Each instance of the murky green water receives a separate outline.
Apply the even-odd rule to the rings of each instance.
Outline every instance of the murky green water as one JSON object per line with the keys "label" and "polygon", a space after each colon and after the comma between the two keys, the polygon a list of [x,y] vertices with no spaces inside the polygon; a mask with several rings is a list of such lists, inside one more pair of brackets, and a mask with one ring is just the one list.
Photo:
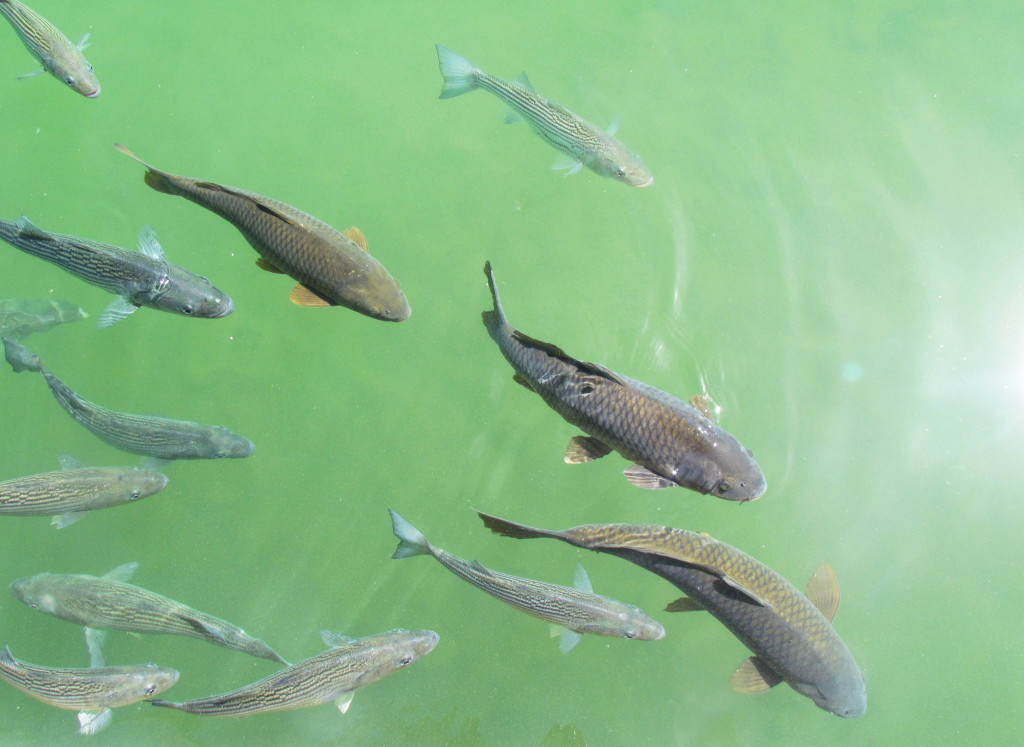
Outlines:
{"label": "murky green water", "polygon": [[[257,443],[252,459],[171,464],[165,493],[55,532],[46,519],[6,518],[0,528],[0,582],[43,571],[99,574],[132,559],[142,564],[132,581],[242,625],[293,661],[319,652],[322,627],[357,637],[401,626],[436,629],[442,641],[425,660],[359,693],[346,716],[330,706],[238,720],[209,719],[140,705],[121,709],[97,742],[128,744],[750,744],[1011,743],[1021,739],[1020,541],[1024,524],[1016,482],[1024,407],[1021,282],[1024,211],[1021,8],[1011,3],[866,4],[588,3],[488,5],[360,4],[38,3],[33,6],[77,40],[88,29],[102,96],[86,101],[48,77],[17,81],[34,63],[10,29],[0,29],[0,216],[26,215],[47,229],[129,246],[149,221],[171,260],[208,276],[233,296],[237,311],[223,320],[188,320],[145,309],[106,331],[92,324],[111,296],[4,245],[0,296],[63,297],[85,306],[93,318],[27,340],[49,368],[84,396],[116,409],[225,424]],[[653,522],[708,532],[756,556],[802,587],[819,562],[832,563],[844,594],[836,625],[868,677],[869,712],[853,722],[832,717],[784,685],[758,697],[733,694],[727,681],[746,649],[708,615],[661,613],[677,590],[629,563],[551,543],[517,543],[487,533],[470,507],[553,529],[589,522]],[[722,407],[721,423],[754,450],[770,484],[763,500],[740,506],[680,490],[640,491],[623,481],[619,456],[571,468],[560,458],[573,429],[516,383],[478,318],[489,302],[481,267],[492,260],[510,320],[527,333],[684,397],[706,388]],[[293,204],[341,228],[355,223],[410,297],[412,319],[387,325],[342,309],[301,309],[288,302],[289,279],[256,269],[254,253],[234,228],[201,208],[146,188],[140,167],[112,149],[117,141],[161,168],[258,191]],[[580,557],[599,592],[639,604],[665,624],[666,639],[652,643],[588,637],[564,657],[544,625],[485,596],[425,557],[395,562],[387,507],[399,510],[441,548],[507,572],[568,584]],[[503,127],[500,103],[484,92],[440,102],[435,41],[507,79],[526,69],[539,91],[598,124],[621,118],[619,137],[642,155],[658,180],[651,189],[634,190],[586,172],[566,179],[549,169],[557,154],[523,126]],[[91,465],[135,464],[67,418],[38,376],[17,375],[0,370],[0,478],[50,470],[64,451]],[[174,701],[225,691],[267,675],[274,665],[189,639],[113,634],[105,646],[111,663],[155,662],[181,670]],[[25,607],[0,595],[1,636],[19,658],[56,667],[88,663],[80,629]],[[0,742],[29,744],[79,743],[74,714],[50,708],[6,686],[0,689]]]}

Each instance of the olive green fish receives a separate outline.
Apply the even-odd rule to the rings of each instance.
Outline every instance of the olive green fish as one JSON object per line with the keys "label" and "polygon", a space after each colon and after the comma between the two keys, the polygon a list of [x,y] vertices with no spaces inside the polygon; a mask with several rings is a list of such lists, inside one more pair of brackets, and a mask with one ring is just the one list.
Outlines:
{"label": "olive green fish", "polygon": [[394,532],[401,542],[392,557],[396,559],[425,554],[432,556],[453,573],[491,595],[524,612],[562,627],[560,650],[565,654],[578,643],[583,633],[640,640],[659,640],[665,636],[663,627],[635,606],[593,593],[591,583],[581,564],[577,566],[576,587],[572,588],[501,573],[484,567],[478,560],[470,563],[431,545],[421,533],[395,511],[390,510]]}
{"label": "olive green fish", "polygon": [[99,317],[98,327],[108,327],[143,306],[186,316],[202,318],[221,318],[233,312],[233,302],[225,293],[212,285],[208,279],[168,262],[152,228],[147,225],[140,231],[138,252],[103,243],[68,235],[48,233],[23,216],[14,223],[0,221],[0,238],[26,253],[51,263],[84,281],[118,296]]}
{"label": "olive green fish", "polygon": [[72,418],[104,441],[127,452],[169,460],[190,459],[247,458],[254,452],[254,445],[250,440],[223,427],[153,416],[136,415],[110,410],[82,398],[49,371],[43,367],[38,357],[16,341],[3,337],[6,358],[16,372],[27,371],[42,373],[53,395]]}
{"label": "olive green fish", "polygon": [[155,705],[206,716],[244,716],[275,711],[311,707],[334,701],[342,714],[348,711],[355,690],[377,681],[419,659],[431,651],[438,641],[437,633],[427,630],[395,630],[354,640],[330,631],[320,631],[323,642],[333,648],[286,668],[257,682],[230,692],[184,702],[150,701]]}
{"label": "olive green fish", "polygon": [[20,340],[36,332],[46,331],[60,324],[74,322],[89,316],[81,308],[74,304],[64,300],[38,299],[0,299],[0,337],[9,337]]}
{"label": "olive green fish", "polygon": [[537,529],[479,512],[484,524],[497,534],[518,539],[555,538],[576,546],[621,557],[668,580],[688,596],[668,606],[669,612],[702,609],[711,613],[755,654],[733,673],[730,683],[738,692],[761,692],[783,681],[826,711],[844,717],[860,717],[866,710],[865,680],[852,655],[831,624],[839,605],[839,591],[832,568],[823,564],[811,578],[806,597],[779,574],[748,555],[705,534],[655,525],[602,524],[584,525],[561,531]]}
{"label": "olive green fish", "polygon": [[403,321],[411,315],[409,305],[398,283],[369,252],[362,232],[354,226],[342,233],[320,220],[289,205],[255,193],[201,180],[173,175],[155,169],[118,143],[116,148],[146,167],[145,183],[159,192],[181,196],[215,213],[235,225],[260,256],[256,265],[267,271],[287,274],[298,282],[289,298],[298,305],[310,307],[343,306],[373,318],[385,321]]}
{"label": "olive green fish", "polygon": [[478,88],[489,91],[506,104],[505,124],[525,120],[537,135],[564,154],[553,168],[569,169],[568,174],[575,174],[585,166],[602,176],[609,177],[631,186],[645,187],[654,183],[654,177],[635,153],[614,138],[615,127],[606,132],[554,102],[539,96],[525,74],[510,82],[487,74],[453,51],[440,45],[436,45],[440,69],[444,79],[441,99],[458,96]]}
{"label": "olive green fish", "polygon": [[96,98],[100,93],[100,85],[94,74],[93,67],[81,53],[87,47],[88,33],[74,46],[60,31],[38,13],[17,0],[0,0],[0,12],[10,23],[30,53],[43,65],[43,69],[18,77],[25,78],[47,72],[79,93],[89,98]]}
{"label": "olive green fish", "polygon": [[[623,472],[630,483],[650,490],[678,486],[731,501],[751,501],[765,493],[766,481],[751,452],[711,420],[708,413],[647,384],[616,373],[598,364],[576,360],[557,347],[530,337],[510,326],[504,314],[489,261],[484,269],[493,299],[493,310],[482,312],[485,327],[515,371],[514,380],[536,393],[567,421],[590,435],[571,438],[565,459],[570,465],[594,460],[615,450],[634,465]],[[692,401],[706,408],[699,397]]]}
{"label": "olive green fish", "polygon": [[118,467],[85,468],[67,454],[59,457],[64,469],[0,482],[0,515],[23,516],[53,515],[52,523],[59,529],[76,522],[88,512],[133,502],[161,491],[168,483],[167,477],[159,472],[136,468]]}
{"label": "olive green fish", "polygon": [[149,664],[145,665],[89,668],[53,668],[34,665],[14,658],[6,644],[0,654],[0,678],[28,695],[49,705],[64,709],[79,710],[80,734],[94,734],[109,723],[110,708],[134,704],[150,696],[162,693],[176,683],[179,674],[176,670]]}
{"label": "olive green fish", "polygon": [[58,618],[85,626],[90,653],[95,656],[103,636],[100,629],[117,630],[135,633],[178,635],[204,640],[215,645],[284,664],[288,663],[264,642],[249,635],[242,629],[228,622],[151,591],[126,583],[139,564],[132,562],[118,567],[101,577],[88,575],[43,573],[19,579],[9,585],[13,596],[24,603]]}

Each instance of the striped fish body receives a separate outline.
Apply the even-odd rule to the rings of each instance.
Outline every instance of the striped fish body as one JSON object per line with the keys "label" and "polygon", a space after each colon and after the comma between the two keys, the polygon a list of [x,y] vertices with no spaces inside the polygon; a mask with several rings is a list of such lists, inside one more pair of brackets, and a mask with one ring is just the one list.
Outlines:
{"label": "striped fish body", "polygon": [[143,162],[122,146],[116,147],[147,167],[145,182],[157,191],[180,196],[213,212],[233,224],[262,258],[258,263],[262,268],[289,275],[300,284],[292,291],[291,299],[299,305],[310,306],[340,305],[376,319],[387,321],[403,321],[410,316],[409,305],[398,283],[368,251],[359,229],[349,229],[347,236],[314,217],[289,205],[255,193],[206,181],[173,175],[158,170]]}
{"label": "striped fish body", "polygon": [[166,487],[168,480],[162,473],[134,468],[118,468],[106,467],[70,469],[34,475],[0,482],[0,515],[26,516],[76,514],[119,505],[153,495]]}
{"label": "striped fish body", "polygon": [[71,710],[94,711],[133,704],[169,689],[178,680],[177,670],[151,665],[92,668],[84,669],[43,667],[15,659],[6,645],[0,655],[0,678],[30,696],[55,707]]}
{"label": "striped fish body", "polygon": [[134,633],[178,635],[199,639],[219,646],[281,663],[288,663],[262,641],[249,635],[235,625],[143,588],[109,578],[86,575],[42,573],[14,581],[10,586],[12,595],[24,603],[56,617],[94,629],[119,630]]}
{"label": "striped fish body", "polygon": [[[712,614],[756,655],[749,668],[758,672],[768,687],[782,679],[826,711],[845,717],[858,717],[866,711],[865,681],[850,651],[818,606],[775,571],[739,550],[704,534],[654,525],[585,525],[562,531],[539,530],[480,513],[484,523],[496,533],[516,538],[549,537],[580,547],[621,557],[661,576],[685,593],[691,602]],[[830,617],[838,606],[838,590],[836,586],[821,597]]]}
{"label": "striped fish body", "polygon": [[631,186],[644,187],[653,184],[654,179],[638,156],[611,135],[553,102],[538,95],[533,89],[524,73],[517,81],[509,82],[487,74],[456,53],[440,45],[436,45],[444,84],[440,99],[448,98],[460,95],[476,88],[486,90],[504,102],[509,109],[505,122],[514,122],[523,118],[535,133],[566,156],[573,173],[585,166],[602,176],[613,178]]}
{"label": "striped fish body", "polygon": [[675,485],[728,500],[747,501],[760,497],[766,489],[766,480],[750,451],[694,407],[654,387],[613,372],[600,365],[576,360],[554,345],[528,337],[510,325],[504,315],[489,262],[485,270],[495,307],[482,315],[486,329],[516,373],[516,380],[541,396],[547,404],[569,422],[590,435],[589,439],[573,438],[565,461],[574,463],[596,459],[613,450],[638,466],[625,472],[632,483],[653,488]]}
{"label": "striped fish body", "polygon": [[145,248],[150,247],[152,255],[73,236],[49,233],[34,225],[24,217],[14,223],[0,221],[0,238],[26,253],[53,264],[79,279],[119,296],[135,307],[144,306],[187,316],[206,318],[220,318],[232,312],[233,301],[206,278],[167,262],[150,229],[143,229],[139,242]]}
{"label": "striped fish body", "polygon": [[28,336],[32,333],[46,331],[60,324],[73,322],[84,318],[88,315],[78,306],[65,300],[35,299],[0,299],[0,337],[9,337],[20,339]]}
{"label": "striped fish body", "polygon": [[38,13],[17,0],[0,0],[0,12],[10,23],[28,50],[43,66],[44,70],[79,93],[89,98],[96,98],[100,93],[100,86],[93,72],[93,67],[82,54],[88,34],[75,46],[55,27]]}
{"label": "striped fish body", "polygon": [[227,693],[178,703],[160,700],[152,701],[156,705],[207,716],[244,716],[266,712],[310,707],[337,700],[343,713],[347,710],[353,692],[382,678],[415,661],[430,652],[437,643],[438,634],[427,630],[393,630],[388,632],[343,643],[320,654],[285,668],[257,682]]}

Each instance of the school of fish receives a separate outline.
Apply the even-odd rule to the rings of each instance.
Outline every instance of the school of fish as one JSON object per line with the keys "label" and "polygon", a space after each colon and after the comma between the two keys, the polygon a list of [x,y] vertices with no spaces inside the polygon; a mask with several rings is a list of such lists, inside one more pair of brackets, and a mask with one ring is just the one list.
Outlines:
{"label": "school of fish", "polygon": [[[435,631],[396,629],[355,639],[327,630],[319,632],[327,650],[293,664],[236,625],[127,581],[139,565],[130,561],[100,576],[42,572],[10,582],[10,593],[28,607],[84,627],[90,668],[50,667],[15,659],[6,644],[0,652],[0,680],[53,707],[78,711],[79,733],[94,734],[109,724],[111,709],[149,699],[155,706],[208,716],[241,716],[334,703],[345,714],[356,691],[426,656],[440,641]],[[821,564],[804,593],[755,558],[706,534],[654,524],[585,524],[565,530],[538,529],[478,511],[487,529],[516,539],[549,538],[621,558],[668,581],[686,595],[665,607],[668,612],[700,610],[710,613],[753,653],[730,677],[731,687],[741,693],[764,692],[782,681],[829,713],[848,718],[866,713],[866,681],[851,652],[832,624],[840,603],[833,568]],[[678,487],[740,504],[763,497],[768,483],[752,452],[714,420],[707,396],[684,399],[598,364],[573,358],[556,345],[527,336],[508,323],[490,261],[483,267],[493,306],[481,314],[486,331],[514,371],[513,378],[585,435],[572,436],[563,461],[578,465],[617,452],[632,465],[623,471],[630,484],[647,489]],[[90,467],[62,454],[61,470],[0,480],[0,517],[47,517],[60,530],[91,512],[132,503],[161,492],[170,482],[160,467],[178,459],[247,458],[255,452],[253,442],[223,426],[116,411],[85,399],[54,375],[21,339],[88,316],[79,306],[64,300],[0,299],[0,336],[12,371],[41,374],[55,398],[74,420],[117,450],[145,457],[140,466]],[[412,314],[401,285],[370,251],[364,234],[354,226],[342,231],[282,201],[215,182],[161,172],[118,143],[115,148],[145,166],[144,183],[157,192],[183,197],[232,224],[258,255],[257,268],[294,279],[290,302],[306,308],[343,307],[378,321],[402,322]],[[140,231],[138,251],[39,228],[23,215],[12,222],[0,220],[0,240],[116,296],[98,316],[98,327],[110,327],[142,306],[186,317],[218,319],[236,311],[232,298],[204,277],[169,262],[149,225]],[[595,594],[581,563],[572,587],[502,573],[451,554],[431,544],[408,520],[389,508],[393,532],[399,541],[393,559],[427,554],[460,579],[517,610],[558,626],[561,652],[568,653],[587,634],[646,641],[667,639],[663,625],[633,604]],[[614,137],[618,124],[604,130],[538,94],[524,73],[512,81],[492,76],[440,43],[436,47],[444,100],[481,88],[504,102],[506,124],[521,121],[561,154],[554,167],[573,175],[585,168],[629,186],[651,187],[655,178],[639,156]],[[179,671],[153,664],[108,666],[103,648],[107,631],[184,636],[269,661],[283,667],[270,675],[219,694],[179,701],[152,699],[177,683]],[[47,72],[86,98],[98,97],[101,86],[83,53],[89,34],[76,45],[43,16],[17,0],[0,0],[0,12],[43,69],[21,77]],[[389,247],[389,261],[402,262]]]}

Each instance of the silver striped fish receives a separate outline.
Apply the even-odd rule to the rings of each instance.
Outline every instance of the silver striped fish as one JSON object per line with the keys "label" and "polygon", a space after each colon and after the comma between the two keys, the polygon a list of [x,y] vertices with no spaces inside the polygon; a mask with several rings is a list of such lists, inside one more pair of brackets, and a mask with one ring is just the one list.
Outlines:
{"label": "silver striped fish", "polygon": [[582,566],[577,566],[576,589],[500,573],[486,568],[478,561],[470,563],[431,545],[421,533],[395,511],[390,510],[394,532],[401,542],[392,557],[396,559],[425,554],[431,555],[445,567],[474,586],[524,612],[562,627],[560,650],[565,654],[578,643],[583,633],[640,640],[659,640],[665,635],[662,626],[635,606],[593,593],[590,582]]}
{"label": "silver striped fish", "polygon": [[65,300],[51,299],[14,299],[0,299],[0,337],[24,338],[34,333],[46,331],[60,324],[74,322],[89,316],[80,307]]}
{"label": "silver striped fish", "polygon": [[16,372],[27,370],[42,373],[55,397],[72,418],[104,441],[127,452],[169,460],[190,459],[245,458],[253,455],[254,445],[250,440],[223,427],[153,416],[136,415],[107,409],[80,397],[63,382],[42,366],[38,358],[19,343],[9,338],[3,338],[6,358]]}
{"label": "silver striped fish", "polygon": [[77,521],[90,511],[116,506],[135,501],[161,491],[168,484],[168,478],[160,472],[128,467],[84,467],[67,454],[59,457],[64,468],[60,471],[38,474],[0,482],[0,515],[23,516],[53,515],[52,524],[61,529]]}
{"label": "silver striped fish", "polygon": [[440,68],[444,81],[440,99],[455,97],[477,88],[487,90],[503,101],[508,107],[504,121],[509,124],[524,119],[536,134],[564,154],[565,158],[556,162],[554,168],[567,168],[570,174],[575,174],[585,166],[602,176],[609,177],[634,187],[645,187],[654,183],[654,177],[635,153],[613,137],[615,128],[607,132],[574,114],[556,103],[538,95],[525,74],[510,82],[487,74],[453,51],[440,45],[436,45]]}
{"label": "silver striped fish", "polygon": [[183,702],[150,701],[155,705],[207,716],[244,716],[260,713],[316,706],[334,700],[342,714],[348,711],[355,690],[377,681],[426,655],[434,648],[438,640],[437,633],[427,630],[395,630],[354,640],[330,631],[320,631],[323,642],[333,648],[293,665],[257,682],[227,693]]}
{"label": "silver striped fish", "polygon": [[109,708],[134,704],[146,698],[163,692],[176,683],[179,671],[150,664],[144,665],[77,669],[73,668],[52,668],[35,665],[14,658],[6,644],[0,654],[0,678],[28,695],[49,705],[64,709],[83,711],[79,714],[80,734],[93,734],[109,722]]}
{"label": "silver striped fish", "polygon": [[251,636],[235,625],[148,590],[126,583],[139,564],[133,562],[117,567],[101,577],[88,575],[43,573],[19,579],[9,585],[13,596],[27,605],[51,615],[86,627],[86,638],[92,655],[97,654],[103,635],[97,632],[102,628],[137,633],[178,635],[200,639],[222,647],[285,664],[285,660],[262,641]]}
{"label": "silver striped fish", "polygon": [[17,0],[0,0],[0,12],[10,23],[30,53],[43,65],[43,69],[19,77],[24,78],[47,72],[79,93],[89,98],[96,98],[100,93],[100,85],[94,74],[93,67],[85,58],[81,51],[87,47],[88,33],[74,46],[60,31],[38,13]]}
{"label": "silver striped fish", "polygon": [[84,281],[118,296],[99,317],[98,326],[108,327],[143,306],[181,315],[203,318],[221,318],[233,312],[233,301],[206,278],[168,262],[151,226],[144,226],[139,235],[139,252],[131,251],[116,246],[68,235],[50,233],[34,225],[24,215],[14,223],[0,221],[0,238],[26,253],[49,262]]}

